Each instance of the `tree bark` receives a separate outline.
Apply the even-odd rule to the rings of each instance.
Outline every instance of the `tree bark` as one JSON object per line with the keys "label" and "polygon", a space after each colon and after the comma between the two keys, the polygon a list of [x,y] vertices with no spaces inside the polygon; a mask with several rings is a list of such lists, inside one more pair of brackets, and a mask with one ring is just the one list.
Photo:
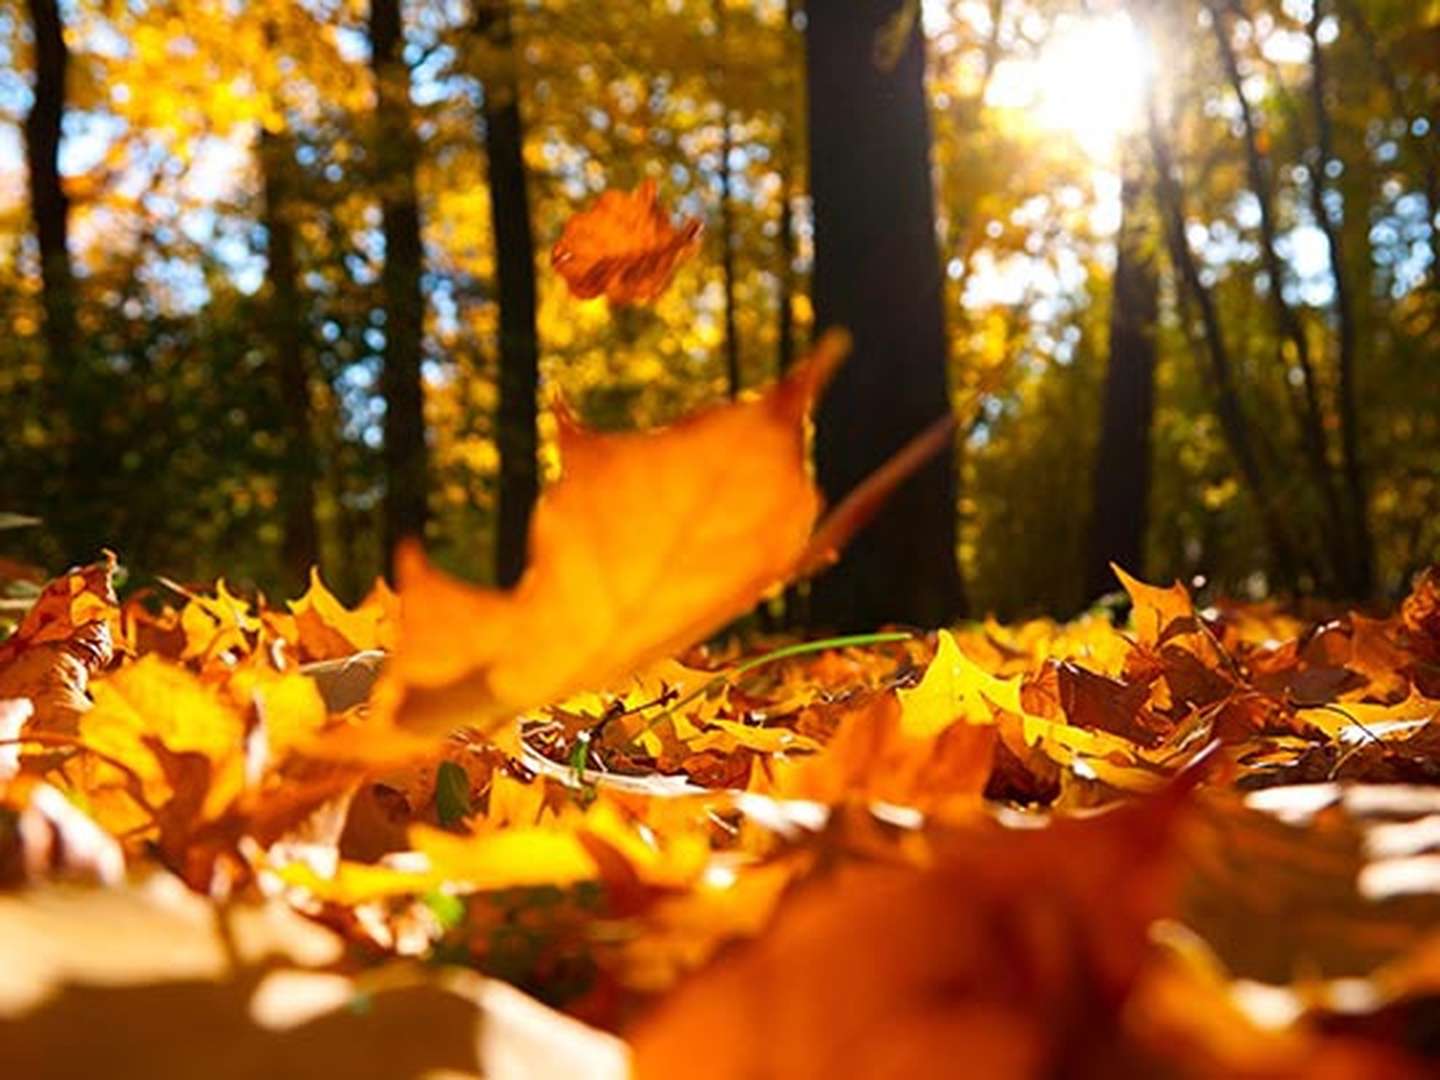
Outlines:
{"label": "tree bark", "polygon": [[791,186],[792,161],[788,147],[783,150],[780,166],[780,207],[778,227],[779,237],[779,264],[777,279],[777,372],[782,374],[789,370],[795,359],[794,299],[796,291],[794,265],[796,253],[792,204],[793,194]]}
{"label": "tree bark", "polygon": [[716,25],[718,94],[721,111],[721,143],[719,169],[721,226],[720,230],[723,288],[725,365],[728,396],[733,400],[739,396],[742,382],[735,310],[735,257],[731,159],[733,149],[730,112],[727,93],[727,26],[725,0],[712,0],[712,11]]}
{"label": "tree bark", "polygon": [[281,441],[285,451],[279,481],[279,499],[282,516],[282,558],[289,588],[304,588],[310,568],[319,562],[319,544],[315,511],[318,462],[313,435],[307,358],[309,342],[299,282],[295,224],[295,174],[294,141],[289,135],[262,130],[259,141],[259,161],[262,173],[267,264],[263,301],[266,335],[281,402]]}
{"label": "tree bark", "polygon": [[45,514],[49,531],[60,541],[66,562],[89,562],[106,542],[112,542],[96,509],[105,502],[102,489],[109,467],[98,431],[105,404],[103,391],[88,377],[78,324],[78,294],[68,243],[70,205],[59,166],[70,54],[64,38],[63,16],[57,0],[29,0],[28,7],[34,46],[35,70],[32,105],[24,120],[28,191],[41,272],[42,333],[47,363],[39,384],[40,406],[48,426],[55,488],[62,496]]}
{"label": "tree bark", "polygon": [[41,265],[45,339],[54,378],[67,379],[74,367],[77,336],[73,272],[68,249],[69,203],[58,167],[69,55],[57,0],[28,0],[35,52],[34,101],[24,123],[30,200]]}
{"label": "tree bark", "polygon": [[525,565],[530,516],[539,492],[537,406],[539,373],[534,252],[523,155],[523,126],[519,108],[519,84],[514,65],[516,60],[508,0],[478,0],[474,30],[488,45],[492,62],[483,79],[485,133],[497,273],[500,328],[499,392],[496,438],[500,459],[496,563],[496,582],[507,587],[519,580]]}
{"label": "tree bark", "polygon": [[384,432],[384,539],[387,562],[401,538],[423,535],[427,515],[428,471],[423,409],[422,344],[424,306],[421,288],[423,254],[416,177],[420,146],[411,122],[410,73],[403,56],[404,41],[399,0],[371,0],[369,28],[377,98],[375,156],[385,249],[381,288],[386,316],[381,386],[386,405]]}
{"label": "tree bark", "polygon": [[[778,232],[779,262],[777,278],[777,372],[782,374],[789,370],[795,359],[796,336],[794,323],[795,271],[796,247],[793,208],[795,173],[799,160],[796,131],[801,119],[796,112],[798,105],[794,93],[786,93],[784,103],[778,112],[779,140],[777,168],[780,183]],[[796,54],[794,21],[797,0],[786,0],[784,34],[786,71],[801,67],[803,60]],[[784,84],[789,91],[799,91],[787,78]]]}
{"label": "tree bark", "polygon": [[1317,141],[1311,161],[1309,190],[1314,218],[1326,237],[1333,283],[1338,342],[1338,370],[1337,389],[1342,461],[1349,515],[1351,561],[1344,569],[1344,581],[1352,597],[1369,597],[1374,588],[1374,559],[1366,483],[1360,458],[1356,377],[1358,339],[1355,314],[1346,269],[1340,229],[1332,219],[1325,203],[1325,171],[1329,163],[1336,160],[1327,96],[1325,57],[1318,32],[1326,10],[1322,0],[1313,0],[1306,31],[1311,43],[1312,77],[1310,87]]}
{"label": "tree bark", "polygon": [[[821,403],[817,419],[816,453],[819,476],[827,498],[834,504],[914,435],[950,409],[946,345],[929,154],[930,132],[924,87],[924,43],[916,19],[894,65],[877,65],[876,37],[903,13],[904,0],[816,0],[807,8],[808,87],[816,257],[813,288],[817,328],[844,326],[852,332],[856,347]],[[956,556],[956,483],[953,454],[941,454],[904,484],[869,528],[856,537],[838,565],[813,585],[813,621],[843,630],[891,622],[934,625],[955,617],[964,607]]]}
{"label": "tree bark", "polygon": [[1144,577],[1144,546],[1151,474],[1150,437],[1153,416],[1158,286],[1146,222],[1139,205],[1143,182],[1133,166],[1126,169],[1121,191],[1122,219],[1117,239],[1110,322],[1109,360],[1104,387],[1100,439],[1094,467],[1094,490],[1086,567],[1086,597],[1088,601],[1115,589],[1117,582],[1109,566],[1113,561],[1137,576]]}

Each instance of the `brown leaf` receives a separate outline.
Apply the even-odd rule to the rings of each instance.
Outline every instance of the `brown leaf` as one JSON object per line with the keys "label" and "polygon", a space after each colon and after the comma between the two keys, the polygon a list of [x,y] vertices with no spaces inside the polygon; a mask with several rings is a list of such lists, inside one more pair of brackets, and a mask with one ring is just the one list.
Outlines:
{"label": "brown leaf", "polygon": [[125,874],[125,857],[118,843],[53,786],[31,781],[8,793],[12,799],[18,794],[19,807],[8,819],[4,801],[0,801],[0,886],[10,886],[56,877],[77,878],[107,885],[119,885]]}
{"label": "brown leaf", "polygon": [[812,878],[783,904],[771,929],[756,941],[741,945],[672,993],[631,1032],[639,1077],[954,1076],[959,1062],[973,1075],[999,1078],[1053,1075],[1065,1061],[1082,1060],[1096,1076],[1125,1060],[1118,1049],[1122,1009],[1148,952],[1148,924],[1169,908],[1172,882],[1168,853],[1180,802],[1179,790],[1087,821],[1060,821],[1044,829],[1011,831],[991,825],[911,836],[916,862],[844,862]]}
{"label": "brown leaf", "polygon": [[649,179],[633,192],[606,191],[590,209],[572,216],[552,250],[551,261],[575,297],[588,300],[603,296],[617,304],[635,304],[653,301],[668,287],[679,265],[698,251],[702,222],[687,218],[677,229],[658,202],[655,183]]}
{"label": "brown leaf", "polygon": [[72,734],[82,713],[91,705],[86,692],[91,675],[111,664],[120,613],[111,583],[116,563],[114,555],[107,551],[103,560],[87,567],[72,570],[48,584],[12,636],[0,644],[0,699],[28,699],[34,704],[34,715],[26,729],[33,731]]}

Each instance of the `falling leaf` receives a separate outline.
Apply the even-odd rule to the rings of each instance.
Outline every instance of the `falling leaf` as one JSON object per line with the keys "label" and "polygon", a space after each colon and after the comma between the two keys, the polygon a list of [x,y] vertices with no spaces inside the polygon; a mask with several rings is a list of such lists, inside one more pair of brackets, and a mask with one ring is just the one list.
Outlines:
{"label": "falling leaf", "polygon": [[953,415],[946,415],[911,440],[849,493],[837,506],[828,512],[817,528],[795,572],[797,577],[809,577],[832,564],[849,541],[882,507],[891,494],[920,467],[953,445],[955,422]]}
{"label": "falling leaf", "polygon": [[698,250],[702,224],[698,219],[687,219],[676,228],[658,201],[655,183],[648,179],[632,192],[605,191],[592,207],[571,217],[552,250],[551,261],[575,297],[588,300],[603,296],[617,304],[645,303],[656,299],[669,285],[678,267]]}
{"label": "falling leaf", "polygon": [[467,724],[491,733],[526,709],[558,700],[580,689],[609,685],[648,662],[679,651],[753,606],[768,591],[787,580],[808,543],[821,501],[805,464],[808,408],[847,347],[843,335],[825,337],[813,356],[760,398],[705,410],[661,431],[598,435],[561,416],[562,478],[542,494],[531,521],[529,564],[519,584],[509,593],[475,588],[442,575],[413,546],[402,548],[397,563],[402,609],[400,643],[377,691],[377,706],[409,730],[442,734]]}

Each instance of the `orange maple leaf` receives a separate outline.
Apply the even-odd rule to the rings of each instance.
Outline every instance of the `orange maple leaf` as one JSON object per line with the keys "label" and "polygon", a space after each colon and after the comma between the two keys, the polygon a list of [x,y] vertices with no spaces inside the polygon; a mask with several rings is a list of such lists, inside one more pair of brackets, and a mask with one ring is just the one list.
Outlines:
{"label": "orange maple leaf", "polygon": [[690,217],[676,227],[658,201],[654,181],[647,180],[633,192],[606,191],[592,207],[571,217],[551,252],[552,265],[566,282],[572,295],[582,299],[607,298],[614,304],[635,304],[653,301],[668,287],[678,267],[698,250],[703,223]]}
{"label": "orange maple leaf", "polygon": [[372,591],[356,609],[346,609],[324,584],[317,569],[312,567],[309,587],[305,594],[288,605],[294,618],[301,655],[307,662],[346,658],[358,652],[389,647],[393,644],[394,622],[398,615],[398,601],[383,579],[378,579]]}
{"label": "orange maple leaf", "polygon": [[843,333],[824,337],[813,355],[761,397],[700,412],[664,430],[613,434],[590,432],[560,411],[561,479],[542,494],[532,518],[528,569],[513,591],[481,589],[456,581],[430,566],[417,545],[403,547],[396,558],[401,600],[399,645],[376,695],[377,710],[411,731],[443,734],[466,724],[493,732],[517,714],[587,687],[607,685],[644,664],[683,649],[749,609],[770,589],[788,580],[803,559],[822,503],[806,462],[807,421],[810,404],[848,347]]}

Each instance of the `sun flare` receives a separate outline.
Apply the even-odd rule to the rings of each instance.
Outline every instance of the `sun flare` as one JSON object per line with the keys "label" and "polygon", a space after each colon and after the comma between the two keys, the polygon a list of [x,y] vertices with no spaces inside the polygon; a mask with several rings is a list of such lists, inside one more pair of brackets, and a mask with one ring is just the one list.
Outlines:
{"label": "sun flare", "polygon": [[1070,135],[1087,155],[1101,162],[1113,158],[1119,139],[1136,128],[1143,113],[1143,97],[1152,66],[1150,51],[1128,16],[1117,14],[1076,16],[1062,20],[1034,59],[1013,59],[998,66],[986,100],[994,107],[1024,109],[1041,128]]}

